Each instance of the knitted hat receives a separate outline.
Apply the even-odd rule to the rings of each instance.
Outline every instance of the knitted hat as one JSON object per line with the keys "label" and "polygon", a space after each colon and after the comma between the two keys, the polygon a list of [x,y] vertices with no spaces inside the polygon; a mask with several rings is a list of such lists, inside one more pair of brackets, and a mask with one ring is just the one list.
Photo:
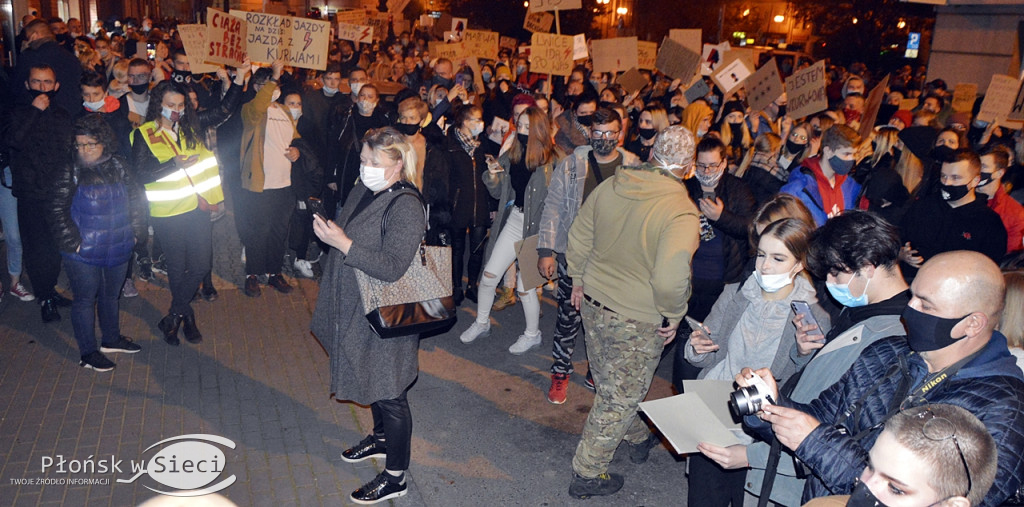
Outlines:
{"label": "knitted hat", "polygon": [[934,128],[927,126],[909,126],[900,131],[898,137],[904,144],[914,155],[923,160],[930,159],[929,153],[935,145],[935,141],[939,133]]}
{"label": "knitted hat", "polygon": [[913,116],[911,112],[907,110],[899,110],[892,114],[891,118],[898,119],[902,121],[905,128],[911,126],[913,122]]}

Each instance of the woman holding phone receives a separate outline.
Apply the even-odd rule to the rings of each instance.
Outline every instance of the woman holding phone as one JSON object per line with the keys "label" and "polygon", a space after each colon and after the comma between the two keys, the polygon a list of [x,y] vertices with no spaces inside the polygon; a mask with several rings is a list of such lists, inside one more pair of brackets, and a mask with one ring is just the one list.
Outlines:
{"label": "woman holding phone", "polygon": [[[692,365],[703,368],[697,378],[713,380],[732,380],[745,367],[767,367],[781,375],[780,384],[797,371],[797,365],[789,357],[796,344],[791,305],[794,301],[805,301],[823,329],[827,329],[828,315],[818,306],[815,289],[805,271],[806,257],[813,228],[805,222],[794,218],[786,218],[769,224],[757,238],[755,270],[744,282],[726,285],[703,325],[693,332],[685,346],[685,357]],[[708,486],[695,489],[689,495],[689,506],[726,505],[742,505],[747,462],[745,444],[724,448],[703,443],[698,447],[706,456],[695,456],[690,463],[690,482]],[[728,463],[725,471],[715,461]]]}

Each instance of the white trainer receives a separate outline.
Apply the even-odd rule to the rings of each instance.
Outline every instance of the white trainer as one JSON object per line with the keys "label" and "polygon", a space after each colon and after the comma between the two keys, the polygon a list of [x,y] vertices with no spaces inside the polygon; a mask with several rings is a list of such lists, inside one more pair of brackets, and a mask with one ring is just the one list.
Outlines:
{"label": "white trainer", "polygon": [[293,266],[297,274],[304,278],[313,278],[314,276],[312,269],[311,263],[307,260],[301,259],[296,259]]}
{"label": "white trainer", "polygon": [[460,341],[467,344],[471,343],[480,337],[490,335],[490,322],[482,324],[474,321],[470,327],[460,335]]}
{"label": "white trainer", "polygon": [[534,337],[525,333],[519,336],[516,342],[511,345],[508,350],[511,354],[520,355],[525,353],[535,347],[539,346],[542,341],[542,334],[538,331]]}

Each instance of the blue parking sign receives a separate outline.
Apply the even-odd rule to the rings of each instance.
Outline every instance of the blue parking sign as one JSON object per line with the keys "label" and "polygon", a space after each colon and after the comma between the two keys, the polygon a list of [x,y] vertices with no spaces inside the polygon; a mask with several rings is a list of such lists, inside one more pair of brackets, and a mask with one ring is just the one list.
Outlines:
{"label": "blue parking sign", "polygon": [[921,34],[917,32],[910,32],[909,35],[907,44],[905,49],[919,49],[920,45],[920,38]]}

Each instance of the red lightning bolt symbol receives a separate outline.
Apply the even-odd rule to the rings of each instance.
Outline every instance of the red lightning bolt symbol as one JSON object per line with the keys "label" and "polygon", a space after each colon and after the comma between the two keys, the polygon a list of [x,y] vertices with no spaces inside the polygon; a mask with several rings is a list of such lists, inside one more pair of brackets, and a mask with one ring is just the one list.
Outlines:
{"label": "red lightning bolt symbol", "polygon": [[312,42],[312,37],[310,32],[306,32],[304,36],[304,39],[306,43],[303,49],[304,52],[309,46]]}
{"label": "red lightning bolt symbol", "polygon": [[363,32],[361,36],[360,35],[359,42],[360,42],[364,41],[369,35],[371,29],[368,27],[363,30]]}

